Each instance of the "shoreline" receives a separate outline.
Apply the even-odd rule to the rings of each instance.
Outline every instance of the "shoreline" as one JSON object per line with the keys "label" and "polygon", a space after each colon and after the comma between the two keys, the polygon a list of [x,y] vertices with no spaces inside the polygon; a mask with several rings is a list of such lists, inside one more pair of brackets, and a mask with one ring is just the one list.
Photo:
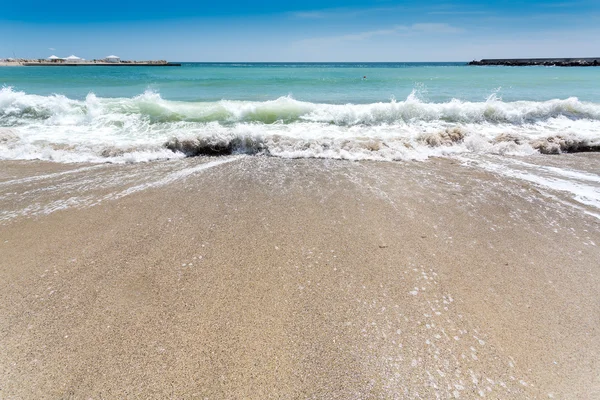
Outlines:
{"label": "shoreline", "polygon": [[181,66],[181,63],[173,63],[162,60],[158,61],[132,61],[110,62],[91,61],[71,62],[45,62],[37,60],[21,60],[9,62],[0,61],[0,67],[5,66],[9,67],[24,66],[34,66],[57,67],[66,67],[89,66],[100,66],[123,67],[150,66],[154,67],[177,66]]}
{"label": "shoreline", "polygon": [[[3,397],[142,397],[331,398],[401,397],[592,398],[599,396],[600,313],[598,309],[600,229],[596,218],[564,205],[559,192],[546,195],[538,187],[441,158],[422,162],[352,162],[333,160],[235,156],[215,158],[198,157],[174,161],[118,165],[60,164],[44,162],[0,161],[0,225],[0,332],[3,338],[0,365]],[[598,155],[590,153],[565,157],[563,164],[592,166]],[[560,163],[555,156],[538,162]]]}
{"label": "shoreline", "polygon": [[0,61],[0,67],[16,67],[23,66],[22,63],[18,62],[12,62]]}

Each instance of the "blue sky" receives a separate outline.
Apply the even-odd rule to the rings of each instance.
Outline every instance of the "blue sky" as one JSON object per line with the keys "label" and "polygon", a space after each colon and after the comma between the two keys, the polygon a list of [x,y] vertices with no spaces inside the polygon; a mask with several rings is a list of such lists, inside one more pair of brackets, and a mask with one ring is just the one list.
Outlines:
{"label": "blue sky", "polygon": [[100,2],[85,2],[70,0],[41,0],[21,1],[4,1],[0,13],[0,57],[45,58],[52,54],[67,56],[73,54],[90,59],[116,54],[125,59],[167,59],[171,61],[461,61],[484,58],[525,57],[571,57],[600,56],[600,0],[500,1],[477,2],[472,0],[419,2],[413,1],[304,0],[276,1],[267,0],[229,1],[174,0],[170,2],[147,0],[104,0]]}

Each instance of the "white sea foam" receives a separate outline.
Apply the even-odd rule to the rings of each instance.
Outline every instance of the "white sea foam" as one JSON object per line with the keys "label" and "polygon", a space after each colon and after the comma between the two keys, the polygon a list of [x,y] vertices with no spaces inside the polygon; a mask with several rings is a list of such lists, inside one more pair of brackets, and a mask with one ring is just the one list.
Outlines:
{"label": "white sea foam", "polygon": [[0,92],[0,159],[43,159],[64,162],[134,162],[199,154],[262,153],[283,157],[310,157],[385,160],[415,159],[465,153],[482,153],[522,155],[568,151],[600,151],[600,104],[582,102],[575,98],[535,102],[530,101],[504,102],[491,95],[486,102],[469,102],[454,100],[443,103],[425,103],[414,92],[404,101],[368,104],[320,104],[298,101],[290,97],[261,102],[223,100],[216,102],[181,102],[164,100],[158,93],[148,92],[133,98],[99,98],[90,93],[85,100],[73,100],[61,95],[39,96],[3,88]]}
{"label": "white sea foam", "polygon": [[[157,163],[141,170],[130,170],[115,169],[106,165],[94,165],[57,173],[41,175],[33,177],[11,180],[0,183],[0,189],[3,184],[7,188],[0,196],[0,200],[17,207],[0,210],[0,224],[21,217],[30,217],[49,214],[71,208],[88,208],[150,189],[159,188],[187,178],[202,171],[239,160],[239,157],[223,157],[192,166],[186,163],[173,165],[174,169],[167,163]],[[86,174],[91,170],[97,170],[97,174]],[[40,185],[38,181],[47,181]],[[103,172],[110,171],[107,175]],[[27,187],[24,191],[23,184]]]}
{"label": "white sea foam", "polygon": [[576,204],[568,203],[595,217],[600,218],[600,177],[584,172],[561,168],[538,165],[508,158],[486,158],[480,158],[474,159],[462,158],[464,163],[479,168],[504,176],[529,182],[542,189],[552,192],[559,192],[565,194],[573,200]]}

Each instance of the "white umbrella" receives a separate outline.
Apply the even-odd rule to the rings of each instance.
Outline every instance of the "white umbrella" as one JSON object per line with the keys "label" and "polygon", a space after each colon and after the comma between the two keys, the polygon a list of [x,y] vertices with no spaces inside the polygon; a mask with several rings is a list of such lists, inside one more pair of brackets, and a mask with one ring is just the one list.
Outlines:
{"label": "white umbrella", "polygon": [[110,55],[105,58],[105,61],[111,63],[119,63],[120,61],[120,57],[114,55]]}
{"label": "white umbrella", "polygon": [[64,60],[71,61],[77,61],[82,60],[81,58],[74,55],[72,55],[68,57]]}
{"label": "white umbrella", "polygon": [[60,60],[61,58],[54,55],[50,55],[52,56],[48,57],[49,60]]}

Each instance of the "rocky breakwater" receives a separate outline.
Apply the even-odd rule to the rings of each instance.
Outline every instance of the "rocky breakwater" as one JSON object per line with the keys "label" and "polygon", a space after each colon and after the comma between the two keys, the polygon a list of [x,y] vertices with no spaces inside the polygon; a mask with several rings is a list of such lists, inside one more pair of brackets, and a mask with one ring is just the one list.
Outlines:
{"label": "rocky breakwater", "polygon": [[474,60],[468,63],[469,65],[484,66],[554,66],[571,67],[592,66],[600,66],[600,57],[596,58],[543,58],[521,59],[483,59],[479,61]]}

